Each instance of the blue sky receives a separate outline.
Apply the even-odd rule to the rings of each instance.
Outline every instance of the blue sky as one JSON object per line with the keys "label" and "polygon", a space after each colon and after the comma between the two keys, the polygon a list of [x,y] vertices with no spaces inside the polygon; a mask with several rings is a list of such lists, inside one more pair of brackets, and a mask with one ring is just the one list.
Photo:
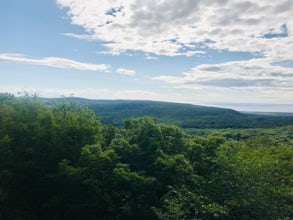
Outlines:
{"label": "blue sky", "polygon": [[25,92],[32,93],[45,97],[75,96],[96,99],[136,99],[170,101],[254,111],[274,111],[293,112],[293,0],[281,0],[277,1],[265,0],[254,1],[226,0],[208,0],[204,1],[184,0],[163,0],[159,1],[145,0],[38,0],[2,0],[0,4],[0,92],[7,92],[17,94]]}

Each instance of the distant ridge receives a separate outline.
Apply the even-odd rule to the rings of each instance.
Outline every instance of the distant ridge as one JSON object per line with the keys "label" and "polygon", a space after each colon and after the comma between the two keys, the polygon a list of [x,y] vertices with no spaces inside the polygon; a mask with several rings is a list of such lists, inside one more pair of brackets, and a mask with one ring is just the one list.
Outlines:
{"label": "distant ridge", "polygon": [[263,115],[276,116],[292,116],[293,118],[293,112],[267,112],[251,111],[240,111],[240,113],[247,114]]}
{"label": "distant ridge", "polygon": [[47,102],[56,101],[62,101],[77,102],[88,107],[93,110],[103,123],[118,126],[122,126],[124,122],[127,118],[134,118],[147,116],[154,117],[160,122],[164,123],[173,124],[186,128],[253,128],[257,127],[262,128],[268,128],[289,125],[293,125],[293,115],[286,115],[270,114],[266,115],[262,114],[244,113],[229,109],[213,107],[209,107],[196,105],[167,102],[142,100],[95,100],[71,97],[71,98],[50,99],[46,99]]}

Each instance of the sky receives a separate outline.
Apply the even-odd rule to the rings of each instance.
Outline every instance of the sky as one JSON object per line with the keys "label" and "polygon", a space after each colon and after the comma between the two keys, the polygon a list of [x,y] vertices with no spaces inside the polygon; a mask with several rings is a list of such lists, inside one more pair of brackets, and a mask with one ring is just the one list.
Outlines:
{"label": "sky", "polygon": [[94,99],[112,99],[155,100],[221,107],[244,111],[293,112],[293,0],[122,0],[0,0],[0,91],[18,95],[35,94],[41,97],[57,97],[70,96]]}

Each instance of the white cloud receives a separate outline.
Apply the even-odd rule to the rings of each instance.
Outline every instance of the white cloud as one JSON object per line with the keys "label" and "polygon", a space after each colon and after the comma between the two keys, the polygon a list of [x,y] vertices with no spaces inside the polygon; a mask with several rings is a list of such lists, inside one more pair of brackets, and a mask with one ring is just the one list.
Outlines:
{"label": "white cloud", "polygon": [[158,60],[159,58],[155,56],[149,55],[151,54],[146,53],[145,56],[146,56],[145,59],[148,60]]}
{"label": "white cloud", "polygon": [[28,58],[21,54],[0,54],[0,60],[9,62],[26,63],[24,64],[40,65],[53,67],[57,68],[61,68],[76,69],[81,70],[96,71],[109,72],[109,66],[105,64],[98,64],[84,63],[64,58],[56,57],[48,57],[40,59],[38,59]]}
{"label": "white cloud", "polygon": [[70,37],[75,38],[83,40],[90,40],[88,41],[92,40],[95,40],[92,35],[86,34],[82,34],[66,33],[61,34],[68,37]]}
{"label": "white cloud", "polygon": [[293,55],[293,15],[293,0],[281,0],[277,1],[265,0],[254,1],[250,0],[245,1],[239,0],[207,0],[203,1],[185,0],[165,0],[155,1],[133,0],[98,0],[56,0],[60,6],[67,9],[68,16],[73,24],[83,27],[87,34],[80,36],[71,34],[71,36],[82,38],[88,38],[106,42],[103,44],[116,54],[129,50],[138,50],[159,55],[175,56],[180,55],[194,55],[200,45],[216,49],[226,49],[230,51],[244,51],[262,53],[266,56],[282,59],[292,59]]}
{"label": "white cloud", "polygon": [[266,58],[253,59],[246,61],[237,61],[218,64],[203,64],[191,69],[190,71],[184,73],[180,76],[161,76],[153,77],[153,80],[160,80],[172,84],[176,84],[183,87],[186,86],[189,88],[193,86],[196,88],[199,86],[221,87],[232,88],[237,88],[262,87],[280,89],[293,89],[293,69],[275,65],[272,64],[272,60]]}
{"label": "white cloud", "polygon": [[207,93],[212,94],[212,100],[224,101],[239,102],[239,100],[250,102],[252,101],[261,103],[265,102],[270,103],[288,103],[292,102],[293,96],[293,68],[286,68],[281,66],[273,65],[272,60],[265,58],[261,59],[254,59],[247,61],[238,61],[219,64],[202,64],[179,76],[167,76],[169,75],[153,77],[152,79],[162,81],[177,89],[185,89],[194,90],[196,94],[202,94],[203,97],[207,98]]}
{"label": "white cloud", "polygon": [[125,75],[132,76],[136,74],[137,73],[133,70],[126,69],[122,68],[119,68],[115,71],[118,73],[122,75]]}

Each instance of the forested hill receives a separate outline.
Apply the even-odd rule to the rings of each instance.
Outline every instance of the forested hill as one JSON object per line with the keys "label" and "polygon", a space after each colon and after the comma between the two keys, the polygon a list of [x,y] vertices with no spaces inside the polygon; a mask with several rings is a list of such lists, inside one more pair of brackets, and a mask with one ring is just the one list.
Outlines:
{"label": "forested hill", "polygon": [[[293,219],[293,198],[292,187],[293,157],[292,126],[269,129],[183,129],[173,125],[160,123],[149,117],[127,119],[122,127],[110,126],[102,123],[92,110],[75,102],[44,100],[34,97],[17,98],[11,95],[0,93],[0,220],[61,220],[68,219],[77,220],[90,219],[94,220],[99,219],[126,220],[130,219],[149,220],[205,219],[212,220],[258,219],[273,220],[279,219],[286,220]],[[240,113],[231,111],[231,115]]]}
{"label": "forested hill", "polygon": [[123,100],[94,100],[78,98],[67,98],[63,99],[46,100],[49,101],[62,101],[62,100],[78,102],[89,107],[89,108],[93,110],[103,123],[110,124],[117,126],[122,126],[126,118],[135,118],[145,116],[150,116],[155,118],[160,122],[177,125],[184,128],[253,128],[257,127],[262,128],[267,128],[288,125],[293,125],[293,115],[270,115],[248,114],[238,112],[234,110],[228,109],[202,106],[187,104],[153,101]]}

